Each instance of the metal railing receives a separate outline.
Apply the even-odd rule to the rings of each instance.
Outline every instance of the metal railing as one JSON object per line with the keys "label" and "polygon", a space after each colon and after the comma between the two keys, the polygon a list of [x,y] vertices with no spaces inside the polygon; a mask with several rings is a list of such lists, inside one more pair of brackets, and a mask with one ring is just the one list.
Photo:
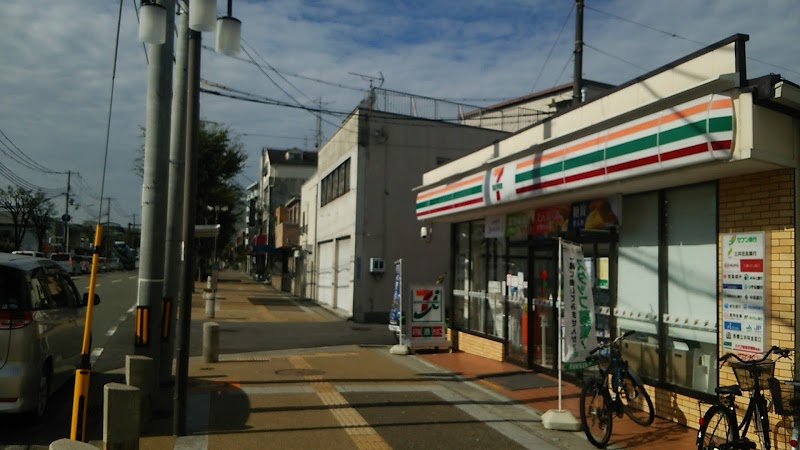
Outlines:
{"label": "metal railing", "polygon": [[361,107],[376,111],[409,116],[413,117],[505,131],[514,132],[538,122],[550,115],[550,113],[521,107],[514,107],[503,110],[488,110],[483,107],[417,95],[380,88],[373,88],[366,96],[362,102]]}

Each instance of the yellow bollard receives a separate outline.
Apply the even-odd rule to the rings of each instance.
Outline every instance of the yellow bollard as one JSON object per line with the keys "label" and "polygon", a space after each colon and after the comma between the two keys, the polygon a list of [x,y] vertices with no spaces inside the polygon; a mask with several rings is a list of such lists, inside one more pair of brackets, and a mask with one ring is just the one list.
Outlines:
{"label": "yellow bollard", "polygon": [[88,298],[83,337],[80,366],[76,371],[73,401],[72,417],[70,431],[70,439],[85,442],[86,415],[88,407],[88,399],[91,364],[90,356],[91,330],[95,292],[95,285],[99,260],[98,250],[101,246],[102,234],[102,225],[97,223],[94,243],[95,251],[92,258],[92,268],[90,276]]}

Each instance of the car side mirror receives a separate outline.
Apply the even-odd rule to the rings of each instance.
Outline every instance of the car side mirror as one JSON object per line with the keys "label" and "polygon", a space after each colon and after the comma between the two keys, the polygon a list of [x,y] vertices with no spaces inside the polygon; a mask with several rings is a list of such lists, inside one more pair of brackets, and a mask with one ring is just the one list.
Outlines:
{"label": "car side mirror", "polygon": [[[89,296],[88,293],[84,293],[83,296],[82,302],[82,306],[84,306],[88,305]],[[100,304],[100,299],[99,295],[95,293],[94,296],[94,300],[93,304],[96,305]]]}

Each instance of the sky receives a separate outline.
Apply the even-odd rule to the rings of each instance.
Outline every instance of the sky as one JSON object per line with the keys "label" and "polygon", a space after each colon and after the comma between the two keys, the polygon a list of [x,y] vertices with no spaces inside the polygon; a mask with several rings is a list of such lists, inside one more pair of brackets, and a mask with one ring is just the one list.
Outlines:
{"label": "sky", "polygon": [[[484,106],[571,82],[575,24],[574,0],[407,0],[233,0],[233,15],[242,21],[242,53],[236,58],[214,53],[214,33],[203,33],[201,79],[264,99],[297,107],[267,105],[201,93],[201,118],[228,126],[247,156],[245,171],[236,181],[244,187],[258,180],[259,155],[264,147],[314,150],[317,131],[317,114],[304,108],[323,108],[321,127],[323,144],[335,132],[345,113],[353,110],[371,86],[479,106]],[[100,201],[101,195],[110,199],[110,221],[125,225],[140,222],[142,179],[132,170],[143,143],[147,89],[147,60],[143,44],[138,40],[137,1],[123,0],[112,104],[112,82],[119,1],[4,0],[0,21],[0,187],[15,183],[45,190],[61,215],[64,210],[68,170],[72,173],[70,185],[74,203],[69,210],[75,222],[107,220],[109,200]],[[749,35],[747,70],[750,78],[775,72],[800,85],[800,0],[640,0],[585,0],[583,78],[618,85],[739,32]],[[219,1],[218,12],[223,16],[227,2]]]}

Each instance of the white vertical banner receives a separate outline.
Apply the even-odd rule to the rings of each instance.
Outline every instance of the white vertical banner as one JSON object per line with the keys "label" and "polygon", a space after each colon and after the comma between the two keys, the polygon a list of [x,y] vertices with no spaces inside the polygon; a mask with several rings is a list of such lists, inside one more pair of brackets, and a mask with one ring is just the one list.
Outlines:
{"label": "white vertical banner", "polygon": [[592,277],[587,269],[582,250],[580,245],[561,240],[561,275],[563,343],[563,370],[579,370],[590,366],[585,360],[591,350],[597,346],[597,340],[595,326],[595,311],[592,292]]}

